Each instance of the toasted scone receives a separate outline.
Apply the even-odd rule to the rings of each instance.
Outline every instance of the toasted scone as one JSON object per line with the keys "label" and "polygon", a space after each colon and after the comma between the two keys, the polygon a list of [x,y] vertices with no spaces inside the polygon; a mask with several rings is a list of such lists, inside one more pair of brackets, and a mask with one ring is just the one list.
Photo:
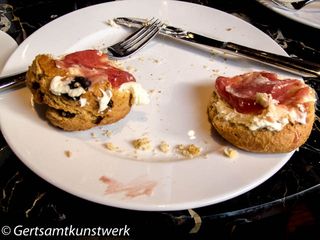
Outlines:
{"label": "toasted scone", "polygon": [[[209,119],[213,126],[222,137],[237,147],[250,152],[271,153],[278,153],[289,152],[299,147],[306,142],[311,132],[315,117],[315,91],[299,80],[289,79],[280,80],[275,74],[263,72],[253,72],[230,78],[220,77],[216,79],[215,88],[209,101],[208,112]],[[269,86],[264,87],[265,84]]]}
{"label": "toasted scone", "polygon": [[89,129],[96,126],[114,123],[123,118],[128,114],[133,103],[148,103],[149,100],[146,91],[136,82],[134,77],[129,73],[114,65],[112,61],[104,54],[96,50],[86,50],[72,53],[57,59],[45,54],[39,55],[35,58],[26,75],[26,82],[33,95],[34,102],[38,104],[44,104],[47,106],[46,117],[53,125],[68,131],[82,130]]}

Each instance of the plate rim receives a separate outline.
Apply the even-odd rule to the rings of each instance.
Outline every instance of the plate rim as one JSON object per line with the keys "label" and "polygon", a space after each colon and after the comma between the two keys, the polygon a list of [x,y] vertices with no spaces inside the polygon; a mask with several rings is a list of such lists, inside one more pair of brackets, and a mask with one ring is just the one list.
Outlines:
{"label": "plate rim", "polygon": [[[195,203],[193,205],[190,203],[186,206],[179,204],[177,204],[181,206],[174,205],[176,204],[166,205],[148,206],[139,206],[139,204],[135,205],[132,203],[126,206],[123,205],[123,203],[118,204],[112,203],[106,204],[105,202],[101,202],[96,199],[92,201],[92,197],[90,198],[85,194],[80,194],[75,192],[71,190],[65,190],[69,188],[65,186],[57,186],[52,180],[48,182],[48,178],[39,173],[38,171],[34,170],[32,166],[28,164],[23,160],[24,156],[22,156],[18,150],[13,150],[19,157],[21,161],[31,169],[34,173],[42,178],[46,181],[63,190],[71,194],[93,202],[110,206],[119,207],[134,210],[160,211],[169,210],[167,211],[182,210],[191,207],[200,207],[218,203],[216,202],[210,202],[206,201],[200,206]],[[200,8],[203,7],[222,12],[221,10],[216,9],[187,2],[183,2],[173,1],[179,4],[190,4],[195,5]],[[14,144],[7,140],[10,139],[7,132],[1,129],[3,134],[5,138],[8,142],[11,148]],[[224,12],[223,13],[236,18],[251,26],[256,30],[262,32],[261,30],[255,27],[241,19],[238,18],[228,13]],[[276,172],[289,160],[291,156],[289,158],[278,163],[278,164],[282,166],[276,168],[275,172],[271,174],[271,176]],[[266,176],[265,178],[261,179],[261,181],[253,186],[254,187],[249,187],[249,190],[261,184],[263,182],[267,180],[270,176]],[[248,190],[242,191],[244,190],[239,190],[234,193],[232,198],[240,194],[248,191]],[[87,7],[88,8],[97,7],[97,5],[107,5],[111,3],[107,2]],[[275,43],[275,41],[271,39],[268,35],[264,34],[266,36]],[[224,201],[231,198],[229,197],[225,197]],[[281,50],[285,53],[285,51],[277,44]],[[85,11],[86,8],[82,8],[81,11]],[[163,2],[163,0],[159,0],[158,2]],[[67,15],[72,14],[73,12],[66,14]],[[120,2],[126,2],[125,0]],[[115,4],[116,2],[110,2]],[[22,89],[18,91],[23,91]],[[65,16],[59,18],[63,18]]]}
{"label": "plate rim", "polygon": [[[287,11],[275,6],[272,2],[266,2],[266,0],[257,0],[258,2],[270,10],[275,12],[287,18],[297,22],[313,28],[320,29],[320,21],[319,23],[311,21],[308,19],[300,18],[294,15],[294,12]],[[301,9],[300,11],[302,11]],[[320,12],[320,9],[319,10]]]}

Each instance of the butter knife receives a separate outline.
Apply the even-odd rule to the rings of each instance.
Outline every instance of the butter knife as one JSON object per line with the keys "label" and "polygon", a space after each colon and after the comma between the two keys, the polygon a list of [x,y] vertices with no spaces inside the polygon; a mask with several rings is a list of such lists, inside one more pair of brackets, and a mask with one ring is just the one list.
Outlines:
{"label": "butter knife", "polygon": [[[304,77],[320,77],[320,65],[309,61],[301,60],[302,59],[288,57],[272,53],[248,47],[231,42],[226,42],[207,37],[193,32],[187,31],[183,29],[168,25],[164,24],[159,32],[162,34],[175,39],[203,45],[217,49],[219,49],[227,53],[244,57],[265,64],[290,72],[298,75]],[[147,19],[133,18],[124,17],[114,18],[115,22],[120,25],[137,28],[147,23]]]}

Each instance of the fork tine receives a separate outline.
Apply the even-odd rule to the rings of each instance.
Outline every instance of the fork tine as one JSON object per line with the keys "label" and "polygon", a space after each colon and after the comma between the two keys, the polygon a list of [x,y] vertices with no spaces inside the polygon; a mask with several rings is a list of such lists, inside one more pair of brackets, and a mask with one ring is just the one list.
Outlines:
{"label": "fork tine", "polygon": [[160,22],[158,19],[151,24],[148,25],[141,33],[134,37],[129,40],[131,41],[125,41],[127,42],[120,44],[125,48],[129,48],[136,44],[137,44],[141,41],[143,41],[143,38],[147,38],[150,35],[155,34],[153,33],[158,31],[156,30],[160,27],[158,25]]}
{"label": "fork tine", "polygon": [[138,30],[125,39],[125,40],[107,48],[112,57],[118,58],[125,57],[130,55],[136,51],[141,48],[147,43],[160,31],[161,23],[158,19],[154,20],[153,21],[153,17],[149,22],[152,21],[154,22],[150,23],[149,23]]}
{"label": "fork tine", "polygon": [[150,24],[151,21],[154,21],[154,18],[151,18],[149,21],[140,28],[134,32],[122,41],[114,45],[120,44],[118,45],[121,45],[126,44],[130,42],[138,37],[142,34],[153,24],[155,23]]}

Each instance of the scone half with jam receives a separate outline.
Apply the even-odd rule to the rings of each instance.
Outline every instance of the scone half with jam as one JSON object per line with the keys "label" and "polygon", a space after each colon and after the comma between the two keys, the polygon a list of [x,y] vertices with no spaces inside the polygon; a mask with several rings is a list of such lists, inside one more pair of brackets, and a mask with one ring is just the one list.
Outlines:
{"label": "scone half with jam", "polygon": [[208,114],[210,122],[220,135],[229,142],[237,147],[250,152],[273,153],[278,153],[289,152],[299,147],[306,142],[311,132],[315,117],[315,107],[316,95],[314,90],[300,80],[294,79],[285,79],[279,78],[276,74],[267,72],[251,72],[233,77],[218,77],[215,82],[215,86],[208,107]]}
{"label": "scone half with jam", "polygon": [[147,104],[149,100],[148,94],[136,80],[132,74],[121,69],[110,60],[107,55],[97,50],[85,50],[71,53],[60,58],[55,58],[48,54],[43,54],[36,56],[26,75],[26,82],[33,95],[34,102],[38,104],[42,104],[46,105],[46,118],[55,126],[67,131],[85,130],[96,126],[110,124],[118,121],[126,116],[130,111],[133,104]]}

